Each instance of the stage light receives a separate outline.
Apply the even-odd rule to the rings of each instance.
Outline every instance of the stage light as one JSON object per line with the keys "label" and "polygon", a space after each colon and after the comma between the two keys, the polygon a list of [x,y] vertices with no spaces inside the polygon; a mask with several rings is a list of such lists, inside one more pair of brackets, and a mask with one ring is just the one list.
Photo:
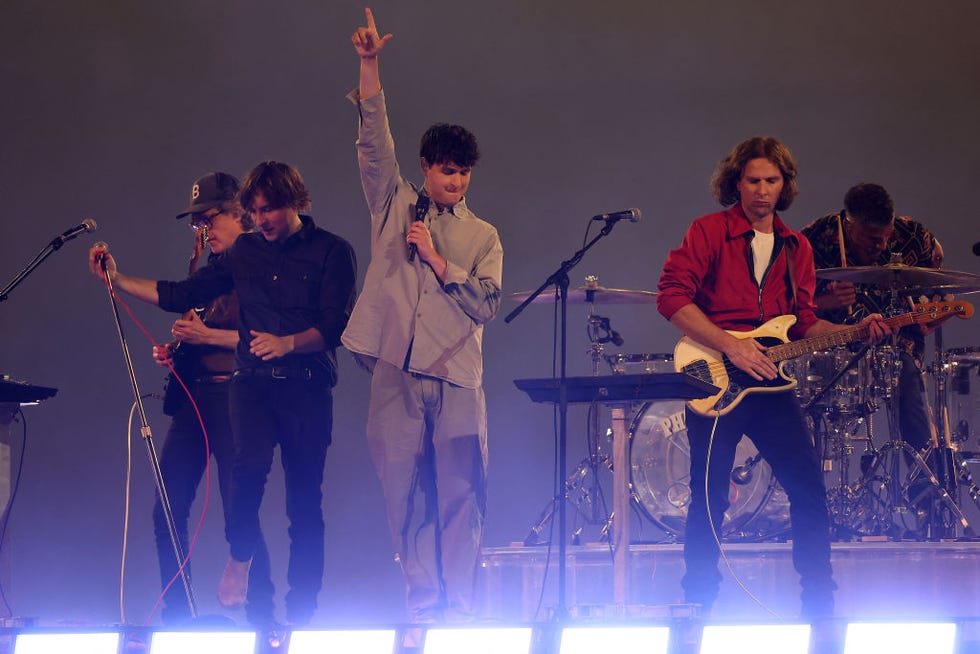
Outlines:
{"label": "stage light", "polygon": [[807,654],[809,646],[810,626],[805,624],[772,624],[768,625],[706,625],[702,632],[700,654]]}
{"label": "stage light", "polygon": [[149,654],[213,654],[218,651],[224,654],[253,654],[255,650],[256,636],[255,632],[237,632],[233,631],[211,632],[189,631],[161,631],[152,634],[150,643]]}
{"label": "stage light", "polygon": [[630,627],[606,626],[608,627],[567,627],[562,630],[559,654],[593,654],[604,651],[626,654],[667,654],[670,629],[664,626]]}
{"label": "stage light", "polygon": [[918,654],[925,651],[931,654],[953,654],[956,637],[956,625],[952,623],[849,623],[846,630],[844,654],[867,654],[885,652],[892,654]]}
{"label": "stage light", "polygon": [[458,654],[463,651],[469,654],[529,654],[532,631],[529,627],[518,627],[514,628],[433,628],[426,631],[423,654]]}
{"label": "stage light", "polygon": [[21,633],[16,636],[14,648],[14,654],[63,654],[68,651],[74,654],[117,654],[119,647],[119,634],[115,632],[106,633]]}
{"label": "stage light", "polygon": [[292,631],[289,640],[288,654],[323,654],[327,652],[334,654],[393,654],[396,631],[392,630],[296,630]]}

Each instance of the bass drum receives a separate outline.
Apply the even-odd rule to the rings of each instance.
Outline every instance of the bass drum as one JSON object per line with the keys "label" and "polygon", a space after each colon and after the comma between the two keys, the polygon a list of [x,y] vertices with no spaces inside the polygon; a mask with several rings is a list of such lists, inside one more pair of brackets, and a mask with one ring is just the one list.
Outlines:
{"label": "bass drum", "polygon": [[[685,419],[685,404],[680,400],[645,403],[633,420],[629,430],[630,446],[631,489],[633,498],[643,513],[660,528],[672,535],[682,538],[690,497],[690,458]],[[720,532],[721,537],[728,540],[747,541],[777,538],[789,530],[789,503],[784,491],[776,482],[767,463],[760,459],[753,465],[758,452],[749,439],[743,437],[736,449],[735,467],[747,465],[751,470],[744,480],[730,485],[730,505]]]}

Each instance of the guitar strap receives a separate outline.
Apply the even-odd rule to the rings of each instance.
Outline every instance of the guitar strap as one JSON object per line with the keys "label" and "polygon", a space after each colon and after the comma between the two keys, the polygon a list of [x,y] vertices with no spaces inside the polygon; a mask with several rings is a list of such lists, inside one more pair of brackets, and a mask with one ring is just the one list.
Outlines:
{"label": "guitar strap", "polygon": [[787,237],[785,246],[787,259],[787,271],[790,287],[792,293],[791,300],[793,313],[795,314],[797,309],[797,286],[794,269],[793,240]]}

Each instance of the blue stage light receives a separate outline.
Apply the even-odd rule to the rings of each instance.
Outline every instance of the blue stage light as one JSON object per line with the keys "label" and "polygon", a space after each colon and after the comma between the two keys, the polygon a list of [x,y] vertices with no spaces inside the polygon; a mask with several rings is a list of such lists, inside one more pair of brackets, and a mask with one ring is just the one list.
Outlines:
{"label": "blue stage light", "polygon": [[622,627],[616,626],[607,626],[603,627],[567,627],[562,630],[559,654],[594,654],[598,652],[613,652],[625,654],[667,654],[670,629],[665,626]]}
{"label": "blue stage light", "polygon": [[392,630],[294,630],[289,637],[288,654],[323,654],[327,652],[334,654],[393,654],[396,631]]}
{"label": "blue stage light", "polygon": [[877,654],[881,652],[892,654],[918,654],[925,652],[932,654],[953,654],[956,638],[956,625],[952,623],[877,623],[849,623],[846,630],[844,654]]}
{"label": "blue stage light", "polygon": [[255,632],[236,632],[232,631],[212,632],[184,631],[166,631],[153,633],[150,643],[149,654],[213,654],[217,652],[224,654],[254,654],[255,650],[256,636]]}
{"label": "blue stage light", "polygon": [[118,654],[120,636],[117,632],[101,633],[23,633],[16,636],[14,648],[14,654],[63,654],[68,651],[74,654]]}
{"label": "blue stage light", "polygon": [[809,648],[810,626],[805,624],[771,624],[767,625],[706,625],[702,632],[700,654],[807,654]]}
{"label": "blue stage light", "polygon": [[425,636],[423,654],[458,654],[463,651],[469,654],[529,654],[532,631],[530,627],[517,627],[515,628],[436,628],[428,629]]}

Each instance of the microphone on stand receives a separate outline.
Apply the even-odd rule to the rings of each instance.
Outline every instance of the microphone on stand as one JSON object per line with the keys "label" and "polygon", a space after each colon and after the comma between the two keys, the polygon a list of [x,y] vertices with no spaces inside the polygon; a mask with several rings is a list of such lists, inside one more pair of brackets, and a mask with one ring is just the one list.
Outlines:
{"label": "microphone on stand", "polygon": [[732,470],[731,477],[732,481],[737,485],[746,485],[753,479],[753,469],[761,459],[761,455],[748,458],[744,464],[736,467]]}
{"label": "microphone on stand", "polygon": [[[419,193],[415,209],[414,222],[422,221],[427,213],[429,208],[430,200],[428,196],[421,193]],[[417,245],[414,243],[410,243],[408,261],[413,262],[417,253]]]}
{"label": "microphone on stand", "polygon": [[608,223],[614,223],[623,220],[627,220],[630,222],[635,223],[639,222],[641,215],[640,209],[635,208],[630,208],[630,209],[609,213],[600,214],[592,217],[592,221],[604,221]]}
{"label": "microphone on stand", "polygon": [[91,219],[85,219],[82,223],[71,228],[65,231],[60,235],[56,237],[51,241],[50,246],[56,249],[60,248],[66,242],[75,238],[84,233],[93,232],[97,230],[97,224],[95,220]]}

